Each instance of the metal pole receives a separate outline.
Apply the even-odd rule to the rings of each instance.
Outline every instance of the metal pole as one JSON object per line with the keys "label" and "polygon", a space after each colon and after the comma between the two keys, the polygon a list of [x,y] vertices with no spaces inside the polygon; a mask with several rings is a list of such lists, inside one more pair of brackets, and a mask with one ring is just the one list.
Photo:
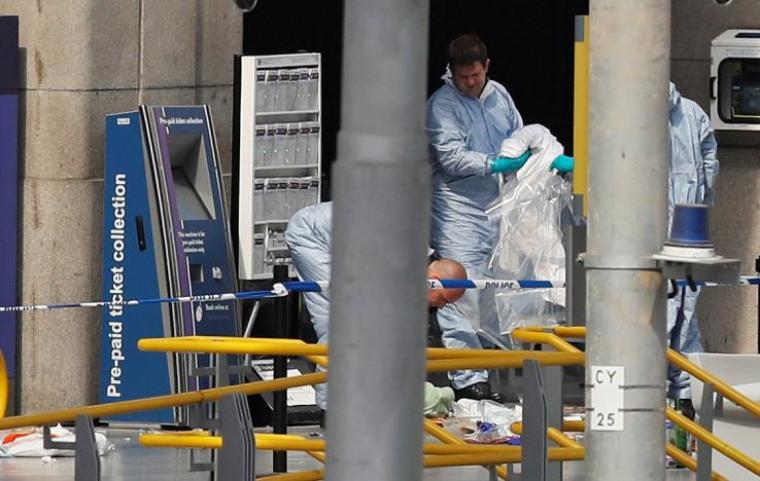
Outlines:
{"label": "metal pole", "polygon": [[[706,382],[703,386],[703,390],[699,414],[699,424],[711,433],[713,432],[713,420],[716,403],[716,399],[713,385]],[[700,438],[697,442],[697,481],[709,481],[712,477],[712,447]]]}
{"label": "metal pole", "polygon": [[[275,434],[287,434],[287,394],[285,390],[273,392],[273,430]],[[274,309],[277,338],[287,338],[289,322],[288,315],[288,297],[279,297],[274,300]],[[287,356],[274,356],[273,374],[275,379],[287,378]],[[273,451],[273,472],[287,472],[287,451]],[[286,282],[288,278],[288,267],[284,265],[276,265],[274,269],[274,283]]]}
{"label": "metal pole", "polygon": [[591,36],[589,205],[588,248],[586,257],[588,330],[587,343],[587,404],[590,408],[586,431],[586,458],[587,480],[663,481],[665,477],[663,458],[665,416],[665,283],[655,264],[647,258],[660,250],[666,234],[666,183],[669,159],[668,106],[668,86],[670,62],[670,0],[631,2],[615,0],[591,0]]}
{"label": "metal pole", "polygon": [[526,360],[523,364],[524,381],[523,402],[524,407],[522,443],[522,458],[520,479],[526,481],[547,481],[547,403],[546,394],[540,365],[534,360]]}
{"label": "metal pole", "polygon": [[349,0],[345,1],[341,128],[335,172],[329,379],[327,429],[328,452],[327,479],[334,481],[420,480],[422,476],[422,417],[426,330],[425,279],[430,208],[430,172],[424,126],[426,89],[429,0]]}
{"label": "metal pole", "polygon": [[[562,431],[563,423],[563,367],[559,366],[545,366],[541,371],[545,396],[546,410],[546,423],[548,427],[552,427]],[[546,477],[547,481],[562,481],[563,477],[563,463],[559,462],[551,462],[546,465]]]}

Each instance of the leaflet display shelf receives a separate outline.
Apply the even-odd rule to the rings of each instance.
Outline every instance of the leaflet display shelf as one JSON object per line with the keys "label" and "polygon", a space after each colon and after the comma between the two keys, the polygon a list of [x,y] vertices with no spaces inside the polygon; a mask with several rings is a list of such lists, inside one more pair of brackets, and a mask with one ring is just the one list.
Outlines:
{"label": "leaflet display shelf", "polygon": [[288,251],[284,242],[284,231],[290,218],[297,210],[320,201],[322,120],[321,115],[321,59],[318,53],[237,57],[236,97],[239,101],[235,120],[238,125],[235,157],[238,163],[238,205],[237,214],[238,278],[246,280],[272,279],[274,265],[287,264],[294,275]]}

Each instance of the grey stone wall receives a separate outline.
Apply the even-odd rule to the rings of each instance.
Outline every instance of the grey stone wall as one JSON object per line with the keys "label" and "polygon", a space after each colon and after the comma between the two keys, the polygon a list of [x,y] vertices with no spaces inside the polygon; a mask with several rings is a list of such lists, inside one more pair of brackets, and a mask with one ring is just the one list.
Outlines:
{"label": "grey stone wall", "polygon": [[[208,102],[214,119],[225,178],[229,184],[231,150],[233,55],[242,51],[242,15],[229,0],[0,0],[1,14],[19,16],[22,55],[21,130],[22,214],[20,228],[21,302],[40,303],[101,299],[102,185],[104,155],[104,117],[107,113],[133,110],[140,104],[189,105]],[[20,409],[27,412],[92,403],[97,397],[100,341],[99,310],[78,310],[25,313],[21,318],[20,375]]]}
{"label": "grey stone wall", "polygon": [[[721,171],[718,179],[716,205],[711,214],[711,233],[718,249],[721,254],[742,259],[744,274],[754,273],[754,257],[760,253],[760,226],[756,223],[760,193],[760,133],[748,134],[732,134],[718,133],[719,150],[718,155],[721,162]],[[672,78],[684,95],[696,101],[709,113],[710,44],[712,39],[730,28],[760,28],[760,4],[755,0],[734,0],[728,5],[720,6],[711,0],[672,0]],[[757,289],[736,287],[705,290],[700,298],[698,310],[706,350],[713,352],[757,352]]]}

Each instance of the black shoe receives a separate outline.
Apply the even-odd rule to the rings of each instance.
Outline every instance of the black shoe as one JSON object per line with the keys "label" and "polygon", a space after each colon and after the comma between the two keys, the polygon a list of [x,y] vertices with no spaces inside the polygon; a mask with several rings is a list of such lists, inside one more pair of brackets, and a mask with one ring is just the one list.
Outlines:
{"label": "black shoe", "polygon": [[464,398],[476,400],[490,400],[499,403],[504,403],[505,399],[500,393],[494,392],[491,389],[490,385],[486,382],[480,382],[461,389],[455,389],[455,399],[458,400]]}
{"label": "black shoe", "polygon": [[693,421],[695,420],[695,415],[696,415],[694,407],[691,399],[679,399],[677,402],[678,410],[680,410],[684,416]]}

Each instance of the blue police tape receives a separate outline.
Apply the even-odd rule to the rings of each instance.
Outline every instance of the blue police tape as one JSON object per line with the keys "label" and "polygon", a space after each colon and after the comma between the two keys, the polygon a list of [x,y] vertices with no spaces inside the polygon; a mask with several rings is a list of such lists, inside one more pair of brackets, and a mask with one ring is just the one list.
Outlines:
{"label": "blue police tape", "polygon": [[[466,279],[456,280],[452,279],[450,280],[428,279],[427,284],[428,288],[433,289],[528,289],[561,288],[565,287],[564,281],[526,280],[474,280]],[[292,292],[320,292],[329,287],[329,282],[325,281],[293,281],[280,284],[283,289]]]}
{"label": "blue police tape", "polygon": [[44,304],[32,305],[8,306],[0,306],[0,313],[9,312],[19,312],[74,308],[124,306],[128,306],[163,303],[202,302],[206,302],[232,300],[245,300],[260,299],[272,297],[279,297],[289,294],[286,292],[271,290],[263,290],[259,291],[251,291],[236,293],[229,293],[206,295],[173,297],[146,299],[133,299],[120,302],[98,301],[75,303]]}
{"label": "blue police tape", "polygon": [[[206,295],[127,300],[121,302],[99,301],[72,303],[7,306],[0,306],[0,313],[13,312],[22,312],[59,309],[116,306],[127,306],[164,303],[205,302],[232,300],[252,300],[286,296],[293,292],[321,292],[329,287],[329,281],[292,281],[275,284],[272,290],[247,291],[236,293],[227,293]],[[427,286],[431,289],[533,289],[565,288],[565,281],[529,280],[502,280],[496,279],[474,280],[469,279],[455,280],[427,279]],[[755,286],[760,285],[760,277],[741,276],[737,285],[748,286]],[[706,287],[713,287],[723,285],[712,282],[695,282],[695,286]],[[689,285],[686,280],[677,280],[676,284],[681,288]]]}
{"label": "blue police tape", "polygon": [[[738,283],[735,285],[744,286],[755,286],[760,285],[760,277],[752,276],[740,276]],[[723,284],[714,282],[696,281],[695,280],[694,285],[701,287],[710,287],[727,286],[733,284]],[[689,285],[688,281],[684,279],[680,279],[675,281],[678,287],[685,287]]]}

